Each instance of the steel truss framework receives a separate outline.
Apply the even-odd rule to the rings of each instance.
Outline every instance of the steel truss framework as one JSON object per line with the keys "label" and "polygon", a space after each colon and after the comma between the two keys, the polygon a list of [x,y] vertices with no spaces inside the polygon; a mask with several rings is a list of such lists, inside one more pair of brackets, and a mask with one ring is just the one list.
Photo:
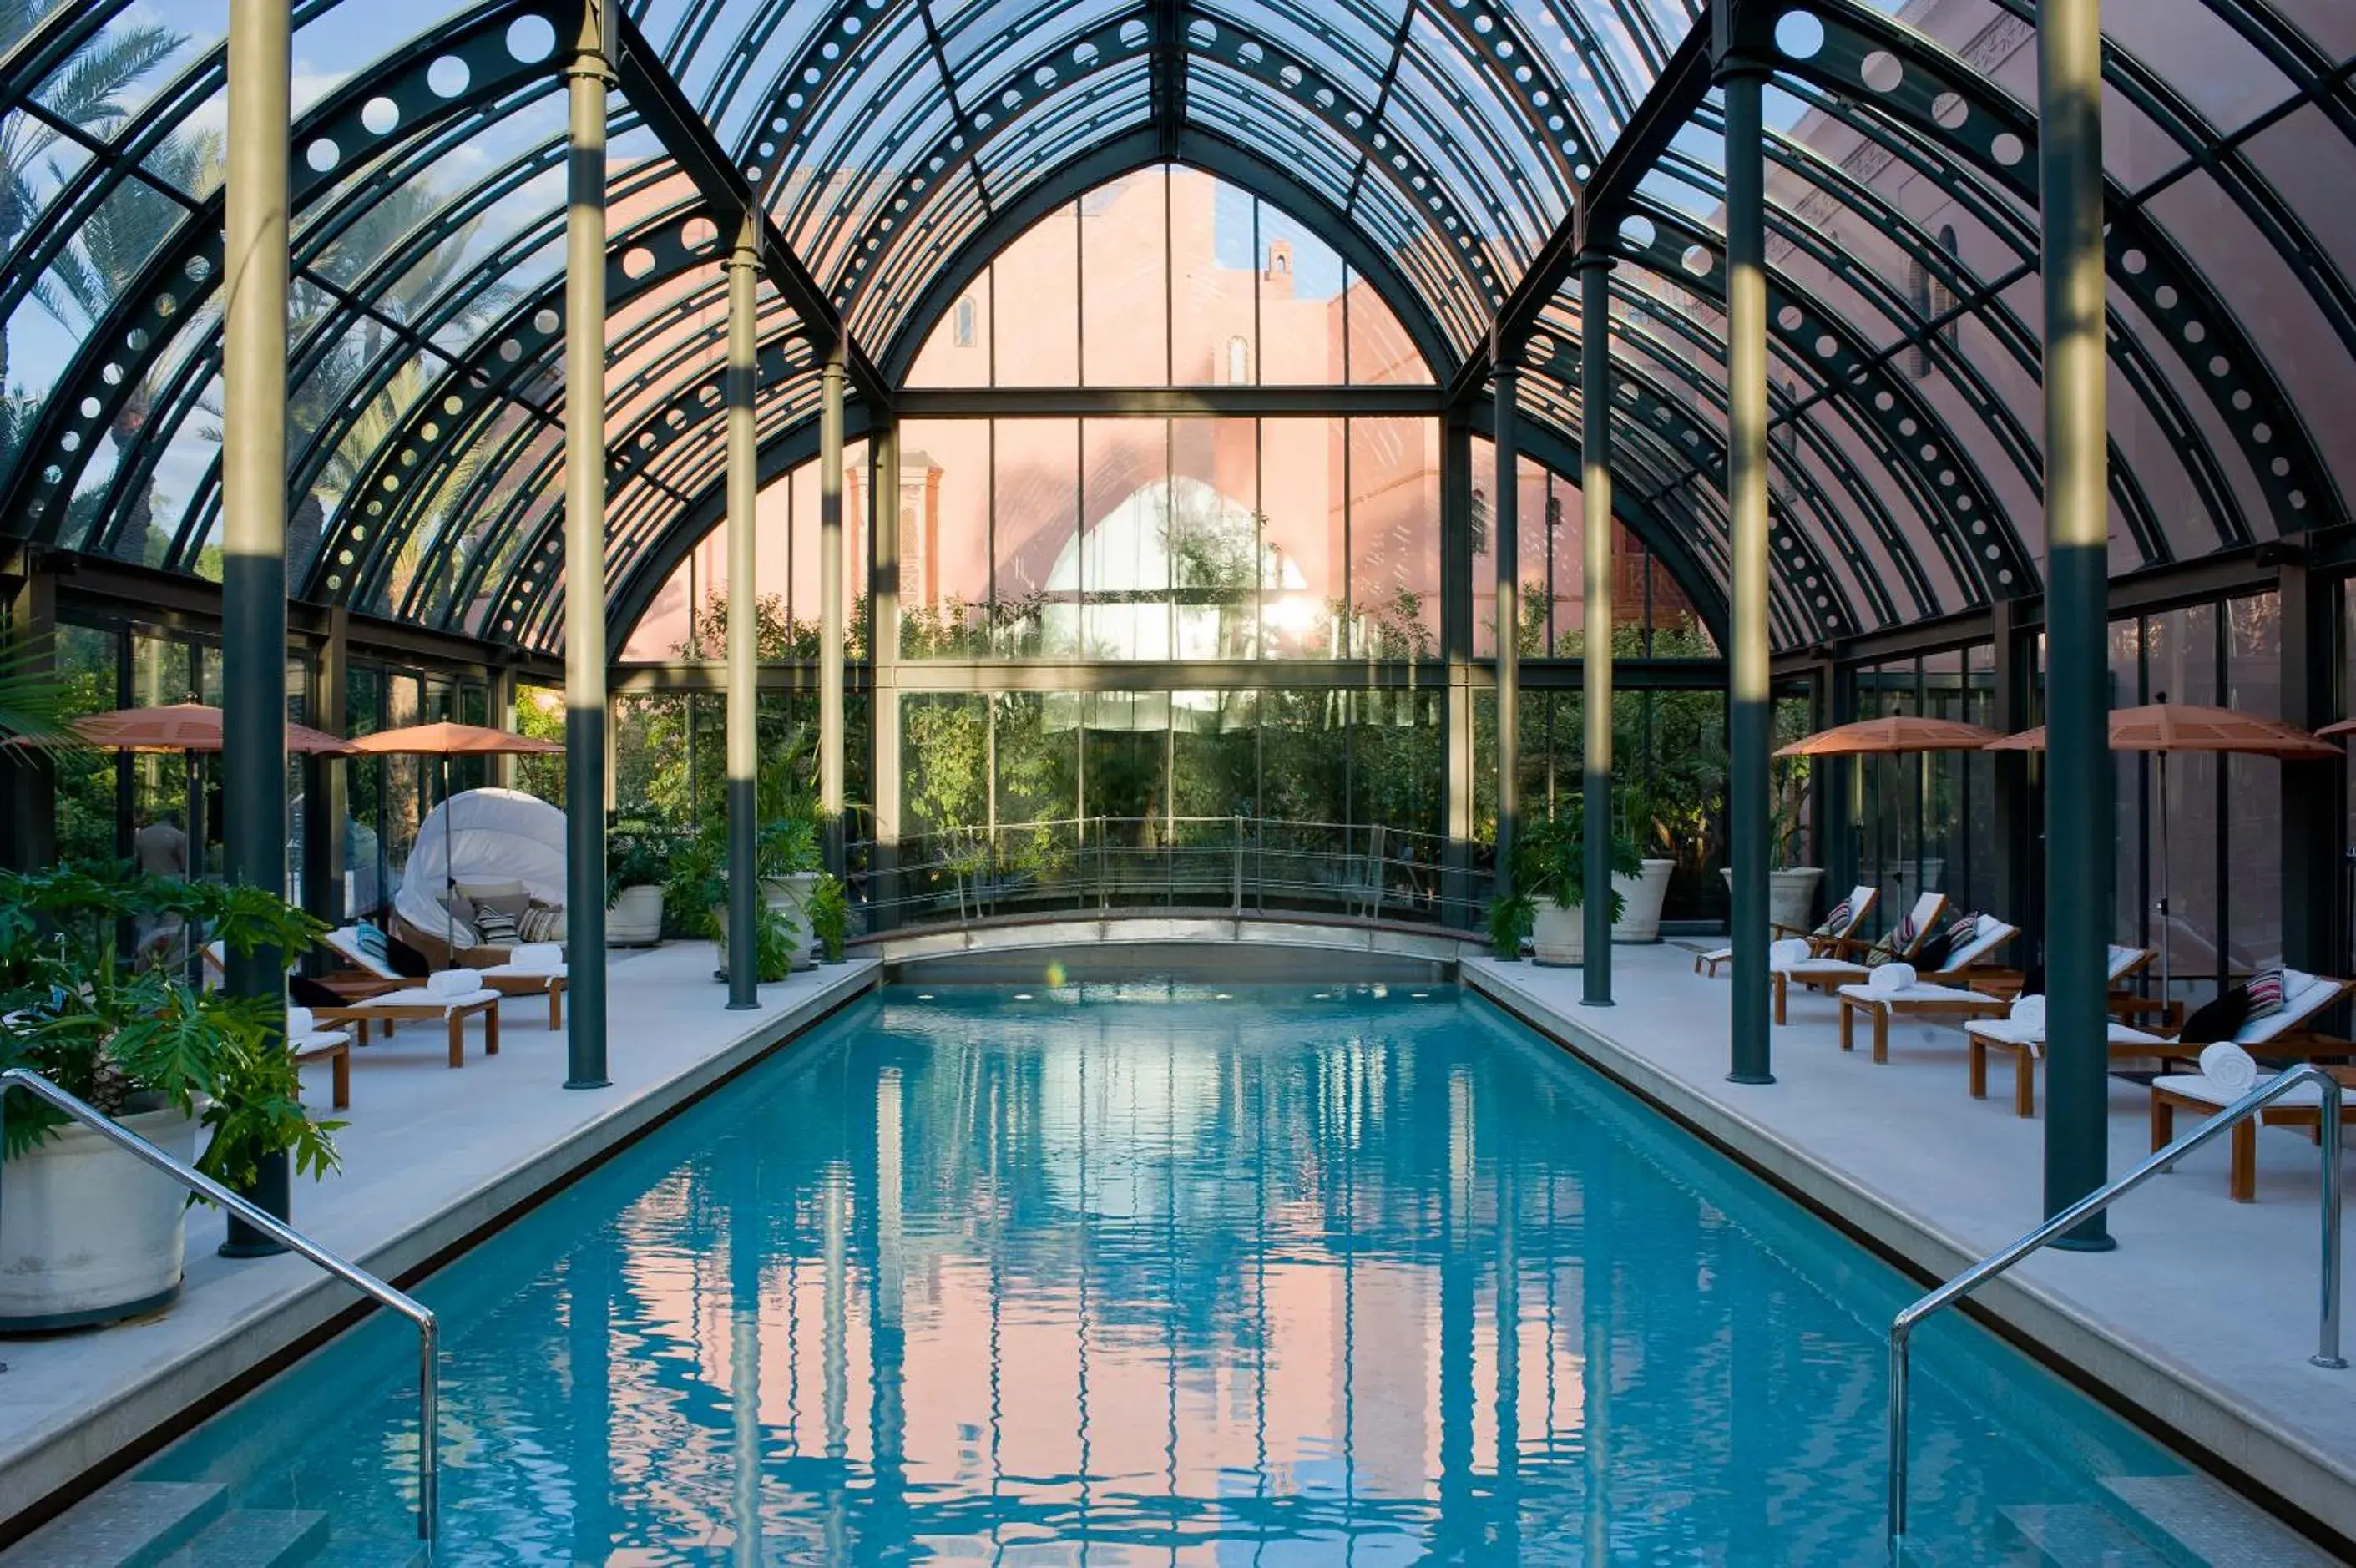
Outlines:
{"label": "steel truss framework", "polygon": [[[1712,618],[1725,603],[1723,199],[1709,20],[1680,0],[1117,3],[1023,14],[896,0],[763,8],[731,39],[715,5],[635,6],[621,30],[611,248],[609,570],[616,645],[722,505],[720,237],[755,213],[764,274],[759,433],[766,478],[813,454],[819,364],[840,347],[852,393],[851,433],[885,422],[932,324],[993,255],[1038,218],[1107,179],[1165,160],[1204,168],[1291,212],[1382,294],[1439,381],[1427,406],[1487,426],[1486,381],[1501,355],[1522,367],[1522,447],[1565,474],[1577,470],[1580,332],[1569,270],[1583,252],[1613,257],[1616,508]],[[2015,59],[2036,16],[2032,0],[1988,0],[1973,36],[1934,39],[1856,0],[1730,1],[1733,52],[1773,73],[1769,162],[1776,641],[1785,650],[1869,641],[2040,592],[2035,326],[2019,303],[2036,267],[2036,122]],[[298,597],[539,653],[561,638],[562,276],[547,264],[562,231],[559,48],[578,0],[483,0],[357,68],[298,113],[289,139],[299,313],[289,479]],[[2173,0],[2276,82],[2234,121],[2125,27],[2105,58],[2105,83],[2169,147],[2106,182],[2112,371],[2175,467],[2158,478],[2151,443],[2113,439],[2114,566],[2155,569],[2345,525],[2344,479],[2315,435],[2338,372],[2292,371],[2294,354],[2356,359],[2356,283],[2268,139],[2293,128],[2343,156],[2356,134],[2356,67],[2264,0]],[[115,266],[74,348],[10,398],[0,526],[30,546],[201,572],[219,523],[219,451],[204,446],[220,360],[220,192],[172,174],[223,87],[220,48],[201,47],[128,114],[78,111],[59,82],[128,19],[114,3],[53,6],[0,57],[0,104],[61,152],[1,231],[0,324],[25,323],[137,208],[150,239]],[[2298,309],[2260,304],[2190,222],[2217,220],[2276,262]],[[967,409],[1135,412],[1143,392],[976,393]],[[1264,412],[1347,412],[1358,392],[1259,388]],[[1920,214],[1928,187],[1975,240],[1963,251]],[[1842,224],[1869,226],[1907,275],[1846,245]],[[339,0],[304,0],[300,38],[339,25]]]}

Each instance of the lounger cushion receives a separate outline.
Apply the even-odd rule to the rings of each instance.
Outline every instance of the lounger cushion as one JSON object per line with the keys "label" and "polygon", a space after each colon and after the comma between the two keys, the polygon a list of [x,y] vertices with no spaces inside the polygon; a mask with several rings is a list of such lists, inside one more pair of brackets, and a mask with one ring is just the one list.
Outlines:
{"label": "lounger cushion", "polygon": [[2249,1018],[2234,1036],[2235,1042],[2252,1048],[2303,1025],[2340,993],[2340,982],[2286,968],[2283,972],[2285,983],[2285,1002],[2280,1010],[2269,1015]]}
{"label": "lounger cushion", "polygon": [[339,1000],[334,1005],[348,1010],[367,1010],[381,1008],[432,1008],[446,1010],[487,1001],[496,1002],[499,993],[486,987],[465,993],[438,993],[425,986],[417,986],[355,1002]]}
{"label": "lounger cushion", "polygon": [[[2203,1074],[2163,1075],[2153,1079],[2152,1087],[2218,1108],[2230,1104],[2243,1095],[2225,1088]],[[2273,1103],[2276,1105],[2315,1107],[2320,1104],[2320,1087],[2312,1080],[2296,1086]],[[2271,1079],[2261,1079],[2256,1087],[2263,1087]]]}
{"label": "lounger cushion", "polygon": [[[1970,1021],[1965,1026],[1968,1034],[2002,1044],[2028,1047],[2041,1058],[2047,1047],[2043,1021],[2008,1017]],[[2116,1021],[2109,1024],[2108,1041],[2111,1046],[2147,1045],[2155,1047],[2155,1055],[2170,1047],[2170,1041]]]}
{"label": "lounger cushion", "polygon": [[495,909],[514,918],[519,918],[530,901],[530,890],[519,879],[496,882],[477,883],[459,882],[455,889],[474,902],[479,909]]}
{"label": "lounger cushion", "polygon": [[1902,1006],[1911,1002],[1982,1001],[1992,1006],[2009,1005],[2000,1000],[1969,988],[1921,982],[1895,992],[1876,992],[1868,984],[1854,983],[1841,985],[1838,994],[1855,1001],[1877,1005],[1892,1004]]}

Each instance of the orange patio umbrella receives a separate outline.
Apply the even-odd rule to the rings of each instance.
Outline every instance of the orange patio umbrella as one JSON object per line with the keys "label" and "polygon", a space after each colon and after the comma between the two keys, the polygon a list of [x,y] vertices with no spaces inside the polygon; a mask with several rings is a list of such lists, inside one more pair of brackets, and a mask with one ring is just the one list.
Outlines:
{"label": "orange patio umbrella", "polygon": [[444,806],[445,960],[455,968],[455,915],[450,912],[449,896],[455,888],[455,863],[450,850],[455,834],[455,808],[448,782],[449,760],[457,756],[537,755],[561,754],[562,744],[490,726],[438,720],[366,735],[348,744],[354,755],[411,755],[438,757]]}
{"label": "orange patio umbrella", "polygon": [[[145,753],[209,753],[223,750],[223,716],[221,709],[198,703],[185,703],[122,709],[74,718],[69,725],[83,743],[99,748]],[[350,749],[348,742],[292,721],[285,724],[287,750],[297,755],[340,755]]]}
{"label": "orange patio umbrella", "polygon": [[1797,757],[1913,753],[1950,750],[1977,750],[2002,737],[1997,731],[1959,721],[1901,714],[1853,722],[1820,731],[1776,750],[1778,757]]}
{"label": "orange patio umbrella", "polygon": [[[2289,761],[2329,759],[2340,754],[2338,747],[2294,726],[2278,721],[2222,708],[2163,702],[2113,711],[2109,716],[2109,744],[2111,750],[2149,752],[2158,755],[2158,794],[2160,828],[2160,891],[2157,906],[2164,925],[2160,952],[2163,997],[2169,986],[2172,940],[2165,927],[2170,912],[2169,755],[2173,752],[2253,755]],[[2046,730],[2040,726],[1990,742],[1988,750],[2042,750],[2046,745]]]}

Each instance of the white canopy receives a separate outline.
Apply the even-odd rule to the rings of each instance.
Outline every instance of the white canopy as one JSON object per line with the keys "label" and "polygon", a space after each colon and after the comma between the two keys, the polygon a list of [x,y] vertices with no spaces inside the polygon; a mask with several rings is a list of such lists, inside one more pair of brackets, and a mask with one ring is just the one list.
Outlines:
{"label": "white canopy", "polygon": [[[394,901],[399,915],[419,930],[439,934],[444,929],[446,912],[440,901],[454,865],[457,883],[521,882],[534,897],[561,907],[565,901],[566,821],[564,812],[534,796],[512,789],[488,788],[459,792],[434,809],[421,825]],[[462,928],[453,933],[455,946],[463,949],[476,944]]]}

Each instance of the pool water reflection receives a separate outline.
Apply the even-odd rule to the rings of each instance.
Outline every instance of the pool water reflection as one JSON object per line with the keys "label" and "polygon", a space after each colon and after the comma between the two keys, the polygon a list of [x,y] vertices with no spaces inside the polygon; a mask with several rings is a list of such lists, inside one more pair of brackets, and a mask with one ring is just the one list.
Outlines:
{"label": "pool water reflection", "polygon": [[[1144,984],[1012,992],[892,991],[850,1010],[428,1281],[422,1294],[445,1316],[444,1562],[545,1564],[701,1562],[1864,1563],[1882,1561],[1883,1326],[1911,1293],[1898,1276],[1486,1005],[1445,988],[1201,989]],[[2104,1503],[2099,1477],[2181,1472],[2179,1461],[1961,1321],[1935,1326],[1919,1346],[1913,1501],[1923,1544],[1951,1562],[2035,1561],[2003,1509]],[[232,1480],[245,1506],[327,1509],[341,1539],[401,1535],[413,1492],[414,1416],[401,1326],[371,1323],[209,1423],[149,1466],[147,1477]]]}

